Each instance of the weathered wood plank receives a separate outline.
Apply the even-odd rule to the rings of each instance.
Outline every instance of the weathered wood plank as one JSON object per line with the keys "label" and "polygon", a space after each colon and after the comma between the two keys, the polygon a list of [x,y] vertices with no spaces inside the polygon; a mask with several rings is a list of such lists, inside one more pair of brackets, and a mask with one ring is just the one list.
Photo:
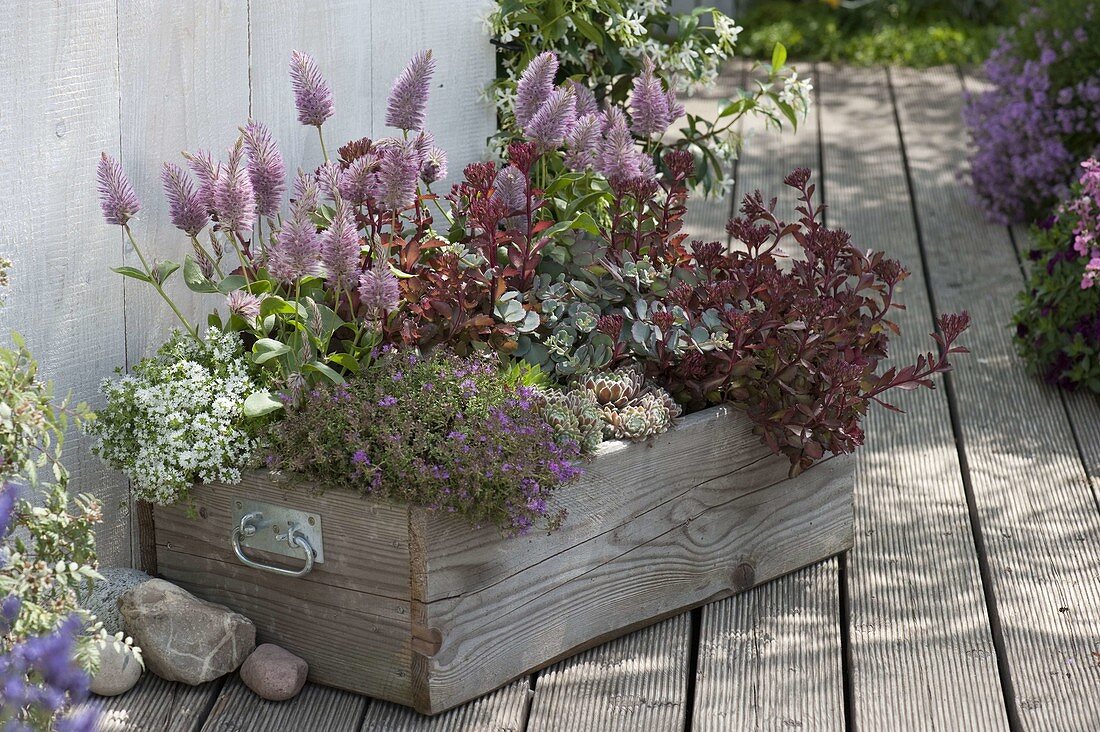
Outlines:
{"label": "weathered wood plank", "polygon": [[108,698],[94,697],[87,704],[101,713],[97,729],[101,732],[194,732],[199,730],[222,686],[221,680],[194,687],[164,680],[151,673],[147,672],[133,689],[122,695]]}
{"label": "weathered wood plank", "polygon": [[269,702],[257,696],[240,681],[239,677],[233,676],[226,683],[202,728],[203,732],[300,732],[312,730],[319,732],[356,732],[368,702],[366,698],[335,689],[308,683],[299,695],[289,702]]}
{"label": "weathered wood plank", "polygon": [[426,717],[406,707],[384,702],[372,701],[359,732],[524,732],[531,693],[529,680],[525,677],[509,685],[465,705],[433,717]]}
{"label": "weathered wood plank", "polygon": [[1095,654],[1100,646],[1100,586],[1094,569],[1100,564],[1100,518],[1058,394],[1030,377],[1015,354],[1007,328],[1022,279],[1007,230],[985,223],[954,176],[966,154],[967,139],[959,117],[963,90],[954,70],[923,71],[891,70],[914,189],[914,196],[937,307],[946,310],[968,307],[975,322],[966,340],[975,355],[960,359],[951,379],[959,403],[960,439],[967,463],[1004,644],[1005,661],[1012,686],[1008,701],[1024,729],[1091,729],[1100,717],[1100,679]]}
{"label": "weathered wood plank", "polygon": [[689,613],[671,619],[621,638],[559,663],[539,675],[527,728],[528,732],[584,732],[588,730],[607,732],[642,730],[649,732],[684,730],[687,708],[687,684],[691,618]]}
{"label": "weathered wood plank", "polygon": [[[906,414],[873,408],[866,421],[867,443],[859,453],[856,487],[856,544],[847,557],[854,724],[865,729],[1006,729],[1007,723],[992,637],[946,393],[943,389],[933,393],[901,393],[890,397]],[[824,188],[830,226],[847,229],[858,246],[884,251],[910,267],[913,274],[898,287],[898,299],[907,307],[893,314],[903,333],[891,339],[891,356],[907,362],[933,346],[927,335],[934,327],[890,92],[884,69],[817,67],[823,147]]]}
{"label": "weathered wood plank", "polygon": [[692,729],[702,732],[760,729],[840,730],[844,728],[844,707],[840,647],[837,559],[817,564],[724,601],[704,607],[700,632]]}
{"label": "weathered wood plank", "polygon": [[[123,282],[109,268],[121,263],[123,247],[121,231],[105,224],[96,199],[96,167],[101,151],[119,155],[119,83],[115,0],[63,3],[41,1],[6,4],[0,16],[0,70],[5,81],[0,94],[0,159],[5,167],[7,195],[0,199],[0,251],[14,261],[11,289],[0,312],[0,329],[6,342],[9,331],[19,331],[41,365],[40,376],[55,383],[56,393],[94,402],[99,383],[125,361]],[[130,563],[129,526],[125,483],[90,453],[90,441],[73,428],[66,442],[66,465],[71,472],[73,489],[94,494],[103,502],[104,520],[97,530],[99,559],[107,564]]]}

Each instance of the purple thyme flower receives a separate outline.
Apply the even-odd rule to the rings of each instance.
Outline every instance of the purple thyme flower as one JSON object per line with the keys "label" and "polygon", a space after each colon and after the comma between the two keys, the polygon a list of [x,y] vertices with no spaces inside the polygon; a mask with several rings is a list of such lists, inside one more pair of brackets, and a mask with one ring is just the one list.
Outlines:
{"label": "purple thyme flower", "polygon": [[494,180],[492,197],[498,199],[509,213],[525,209],[527,200],[527,181],[522,171],[512,165],[508,165],[500,170]]}
{"label": "purple thyme flower", "polygon": [[284,223],[275,242],[269,246],[267,268],[274,277],[283,282],[294,282],[304,277],[316,274],[320,261],[320,238],[306,208],[302,206],[294,206],[290,219]]}
{"label": "purple thyme flower", "polygon": [[379,166],[379,158],[372,154],[368,154],[357,158],[342,172],[339,182],[339,190],[342,197],[354,205],[361,205],[375,196],[377,189],[377,173]]}
{"label": "purple thyme flower", "polygon": [[544,152],[559,149],[576,122],[576,101],[572,90],[568,88],[560,88],[554,90],[525,126],[524,131],[529,140],[535,142],[539,151]]}
{"label": "purple thyme flower", "polygon": [[97,171],[97,185],[100,196],[102,211],[108,224],[123,226],[140,210],[141,205],[129,179],[119,162],[102,152]]}
{"label": "purple thyme flower", "polygon": [[566,150],[565,163],[571,170],[582,171],[594,165],[600,141],[603,116],[598,113],[588,113],[579,118],[575,126],[566,139]]}
{"label": "purple thyme flower", "polygon": [[386,209],[400,211],[412,205],[416,198],[416,183],[420,165],[415,148],[406,144],[394,144],[386,147],[382,156],[379,177],[378,201]]}
{"label": "purple thyme flower", "polygon": [[428,185],[446,178],[448,173],[447,162],[447,153],[441,148],[432,146],[421,168],[420,173],[421,180]]}
{"label": "purple thyme flower", "polygon": [[396,405],[398,400],[393,395],[388,395],[378,400],[377,404],[381,407],[386,408]]}
{"label": "purple thyme flower", "polygon": [[589,87],[574,80],[570,80],[566,83],[573,90],[576,101],[576,113],[578,118],[588,114],[596,114],[600,111],[593,92]]}
{"label": "purple thyme flower", "polygon": [[316,210],[319,200],[319,193],[315,177],[299,169],[294,182],[294,210],[301,209],[308,213]]}
{"label": "purple thyme flower", "polygon": [[206,226],[209,220],[207,209],[199,192],[195,190],[191,179],[183,169],[174,163],[165,162],[161,173],[165,194],[169,204],[170,219],[175,227],[194,237]]}
{"label": "purple thyme flower", "polygon": [[208,213],[214,212],[214,189],[218,176],[220,165],[214,161],[209,151],[201,150],[194,154],[184,152],[183,157],[187,160],[187,165],[195,175],[199,182],[199,187],[197,192],[199,199]]}
{"label": "purple thyme flower", "polygon": [[327,82],[322,76],[312,56],[299,51],[293,51],[291,56],[290,73],[299,120],[304,125],[320,127],[333,114],[334,108],[331,91]]}
{"label": "purple thyme flower", "polygon": [[359,235],[351,208],[342,198],[337,202],[335,214],[329,227],[321,236],[321,261],[325,268],[329,282],[344,290],[349,290],[357,284],[358,280],[361,252]]}
{"label": "purple thyme flower", "polygon": [[248,156],[247,167],[249,178],[254,191],[259,215],[272,218],[277,215],[285,189],[286,169],[282,154],[266,126],[262,122],[251,121],[242,130],[245,148]]}
{"label": "purple thyme flower", "polygon": [[398,280],[387,263],[379,261],[370,269],[361,274],[358,291],[360,296],[360,302],[374,315],[391,312],[396,309],[400,302],[400,292]]}
{"label": "purple thyme flower", "polygon": [[633,131],[641,137],[650,137],[654,135],[663,135],[670,123],[669,99],[666,95],[660,79],[656,76],[654,62],[647,56],[643,61],[643,73],[633,79],[629,104],[633,123]]}
{"label": "purple thyme flower", "polygon": [[214,189],[214,207],[217,214],[220,228],[233,232],[242,237],[251,231],[256,217],[256,202],[251,182],[248,177],[247,170],[243,160],[244,155],[242,138],[238,138],[230,153],[226,163],[220,171]]}
{"label": "purple thyme flower", "polygon": [[430,81],[435,68],[435,62],[430,49],[416,54],[393,83],[387,105],[386,125],[403,130],[420,130],[424,127],[427,100],[429,95]]}
{"label": "purple thyme flower", "polygon": [[514,111],[516,122],[520,128],[524,128],[550,95],[554,87],[554,79],[557,73],[559,63],[557,57],[553,52],[548,51],[540,54],[531,60],[523,72],[517,84],[517,93]]}
{"label": "purple thyme flower", "polygon": [[255,295],[244,290],[233,290],[227,296],[227,306],[230,313],[238,315],[247,321],[251,321],[259,316],[261,300]]}

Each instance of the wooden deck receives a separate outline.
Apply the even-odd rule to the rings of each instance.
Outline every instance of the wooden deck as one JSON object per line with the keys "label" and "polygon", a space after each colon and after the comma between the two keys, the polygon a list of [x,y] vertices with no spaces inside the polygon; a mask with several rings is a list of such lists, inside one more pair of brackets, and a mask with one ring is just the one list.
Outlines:
{"label": "wooden deck", "polygon": [[[126,696],[96,702],[107,712],[104,730],[204,730],[222,732],[319,730],[437,732],[665,730],[1100,730],[1100,402],[1090,396],[1062,394],[1029,377],[1013,351],[1008,324],[1022,280],[1019,254],[1027,248],[1026,232],[988,225],[970,204],[956,175],[968,147],[960,116],[964,90],[976,82],[954,69],[917,71],[816,67],[817,104],[804,128],[794,137],[753,131],[738,169],[737,197],[755,188],[785,197],[781,178],[797,165],[812,167],[823,190],[829,224],[848,228],[857,244],[899,257],[914,270],[900,292],[906,305],[894,353],[907,358],[929,347],[934,314],[966,308],[975,322],[964,341],[973,351],[936,391],[899,395],[906,416],[876,410],[867,420],[868,441],[859,456],[856,496],[856,544],[852,552],[589,651],[432,720],[392,705],[313,685],[291,703],[263,703],[233,677],[197,689],[170,684],[148,675]],[[734,199],[695,205],[691,224],[699,238],[726,239],[722,227],[733,207]],[[715,103],[698,97],[690,102],[697,111]]]}

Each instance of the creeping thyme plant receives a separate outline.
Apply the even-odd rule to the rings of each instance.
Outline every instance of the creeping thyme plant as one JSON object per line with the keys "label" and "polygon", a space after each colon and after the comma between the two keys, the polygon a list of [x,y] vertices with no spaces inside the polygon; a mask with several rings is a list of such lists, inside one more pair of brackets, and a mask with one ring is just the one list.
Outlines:
{"label": "creeping thyme plant", "polygon": [[[290,62],[298,119],[321,135],[323,159],[297,171],[288,197],[286,164],[265,125],[249,120],[221,162],[207,151],[184,154],[192,175],[170,162],[163,171],[173,224],[185,234],[192,250],[181,264],[147,261],[130,224],[140,204],[119,164],[105,155],[99,170],[105,218],[131,236],[142,267],[118,270],[158,289],[180,269],[188,286],[220,303],[204,335],[176,308],[183,329],[156,359],[107,389],[108,406],[98,427],[101,454],[130,472],[143,496],[162,501],[183,498],[190,480],[233,481],[251,456],[264,455],[271,468],[373,495],[455,513],[514,535],[556,522],[552,491],[580,473],[577,456],[593,453],[604,439],[646,440],[671,428],[683,412],[728,402],[745,410],[767,444],[790,459],[794,474],[828,453],[852,452],[862,441],[860,418],[888,389],[931,386],[931,376],[945,370],[966,316],[945,317],[936,336],[940,348],[907,367],[876,373],[886,353],[894,288],[906,271],[880,253],[868,255],[822,224],[807,171],[796,171],[787,182],[800,194],[802,219],[793,225],[779,221],[757,194],[728,230],[746,246],[731,254],[719,243],[687,242],[681,227],[696,166],[692,151],[657,144],[683,109],[651,58],[643,57],[625,103],[600,106],[590,88],[562,78],[560,57],[549,51],[535,56],[518,77],[513,114],[523,134],[507,144],[506,161],[469,163],[447,193],[435,191],[447,177],[447,155],[435,146],[424,115],[435,59],[428,50],[415,55],[393,85],[385,118],[394,136],[353,140],[333,150],[324,143],[324,124],[335,112],[331,91],[312,58],[296,51]],[[775,245],[790,236],[806,249],[806,262],[780,268]],[[197,450],[207,428],[220,434],[204,453]]]}
{"label": "creeping thyme plant", "polygon": [[[536,58],[550,50],[560,60],[559,76],[590,91],[598,104],[621,105],[628,101],[634,81],[652,62],[673,90],[683,92],[713,87],[725,63],[733,58],[742,28],[720,11],[704,6],[682,14],[672,12],[668,0],[498,0],[485,22],[497,48],[498,75],[485,92],[496,107],[499,130],[494,142],[502,154],[508,142],[523,136],[525,130],[524,105],[517,95],[520,76]],[[776,126],[796,126],[807,112],[812,84],[786,63],[786,51],[781,43],[769,48],[770,63],[759,66],[749,89],[739,90],[721,104],[716,118],[679,111],[669,122],[682,121],[682,125],[650,143],[656,164],[669,149],[688,149],[697,161],[690,180],[707,194],[726,195],[734,184],[729,171],[740,147],[739,120],[746,114],[760,115]],[[634,130],[641,138],[648,138],[649,131]],[[536,182],[544,188],[546,181],[540,178]]]}

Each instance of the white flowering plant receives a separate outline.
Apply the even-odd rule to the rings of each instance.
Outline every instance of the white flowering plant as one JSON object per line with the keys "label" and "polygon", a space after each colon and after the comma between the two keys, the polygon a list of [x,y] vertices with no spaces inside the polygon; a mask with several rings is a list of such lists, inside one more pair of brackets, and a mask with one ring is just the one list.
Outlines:
{"label": "white flowering plant", "polygon": [[[599,102],[627,103],[633,81],[651,62],[672,89],[685,93],[714,86],[724,63],[733,58],[742,28],[715,8],[703,7],[681,14],[671,12],[667,0],[499,0],[484,20],[497,48],[498,74],[485,93],[497,110],[499,131],[492,143],[499,153],[524,132],[512,113],[520,74],[540,52],[555,51],[560,62],[559,76],[590,87]],[[750,88],[738,90],[719,105],[717,117],[685,113],[678,130],[669,134],[654,149],[654,160],[658,163],[670,148],[691,150],[697,164],[692,183],[706,195],[725,195],[732,186],[731,165],[741,146],[738,121],[747,114],[760,115],[777,128],[795,128],[808,111],[812,84],[786,63],[786,49],[777,43],[769,63],[757,65]]]}
{"label": "white flowering plant", "polygon": [[198,482],[239,483],[242,468],[253,464],[261,446],[264,420],[245,417],[244,402],[249,395],[264,390],[264,375],[244,355],[239,334],[210,327],[201,341],[179,330],[152,358],[143,359],[129,374],[102,384],[106,405],[88,431],[99,438],[94,450],[100,457],[129,476],[135,497],[159,504],[170,504],[185,499],[191,484]]}

